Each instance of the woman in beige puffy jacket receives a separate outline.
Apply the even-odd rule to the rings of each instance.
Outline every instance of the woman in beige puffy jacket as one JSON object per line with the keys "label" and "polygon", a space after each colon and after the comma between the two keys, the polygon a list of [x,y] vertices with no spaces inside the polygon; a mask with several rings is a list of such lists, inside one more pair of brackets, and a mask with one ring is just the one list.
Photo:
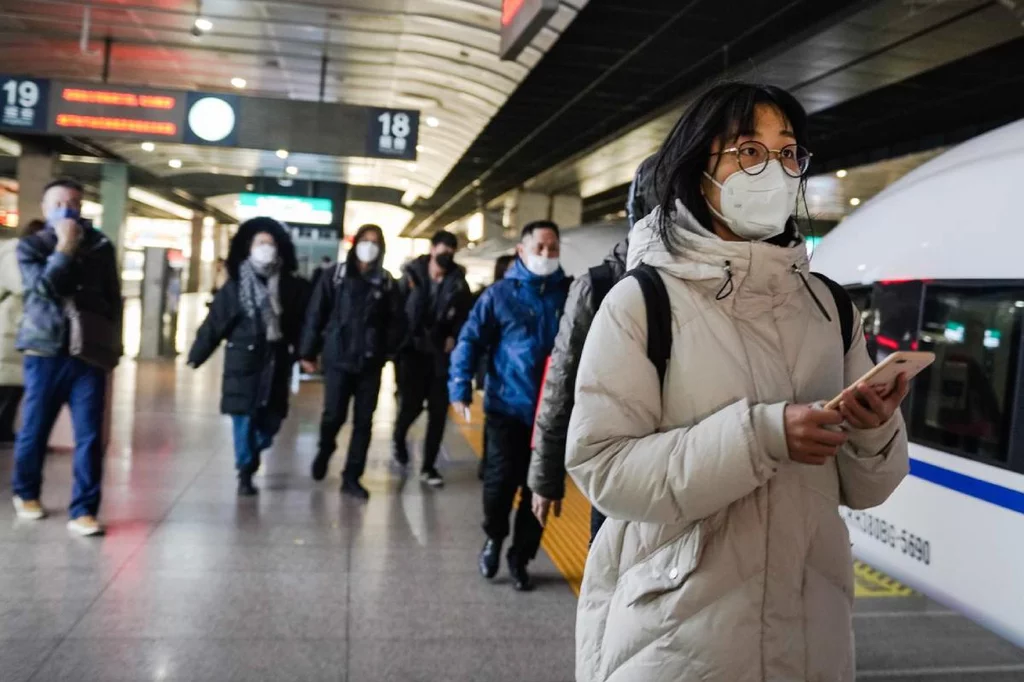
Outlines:
{"label": "woman in beige puffy jacket", "polygon": [[728,83],[712,88],[686,111],[661,150],[654,181],[661,205],[631,232],[628,268],[645,263],[657,269],[670,295],[673,341],[664,386],[647,356],[646,306],[637,280],[625,278],[607,295],[588,336],[579,367],[566,467],[584,492],[609,520],[598,534],[586,566],[577,619],[577,682],[853,682],[854,670],[852,628],[853,578],[849,537],[837,507],[868,508],[885,501],[909,470],[905,432],[898,407],[907,390],[903,378],[889,397],[864,386],[845,392],[839,412],[819,408],[871,368],[857,314],[852,347],[844,356],[839,319],[856,311],[839,309],[827,286],[810,274],[806,249],[793,220],[809,160],[805,111],[791,95],[775,87]]}

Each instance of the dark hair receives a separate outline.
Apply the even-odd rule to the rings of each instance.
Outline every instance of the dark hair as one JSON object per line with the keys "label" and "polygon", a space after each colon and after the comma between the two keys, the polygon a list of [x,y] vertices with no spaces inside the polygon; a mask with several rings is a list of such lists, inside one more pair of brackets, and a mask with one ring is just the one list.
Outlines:
{"label": "dark hair", "polygon": [[298,263],[294,244],[288,231],[282,223],[272,218],[266,217],[257,217],[246,221],[240,225],[237,232],[231,240],[226,264],[230,278],[237,280],[240,266],[249,257],[252,243],[255,237],[261,233],[267,233],[274,239],[283,272],[292,273],[298,269]]}
{"label": "dark hair", "polygon": [[[377,263],[382,263],[386,249],[384,234],[382,228],[375,224],[363,224],[357,231],[353,239],[353,247],[361,241],[368,232],[375,232],[379,240],[380,252],[377,259]],[[350,248],[346,258],[347,270],[351,273],[357,272],[357,266],[358,262],[355,252],[355,248]]]}
{"label": "dark hair", "polygon": [[81,194],[84,194],[84,188],[82,184],[75,180],[70,178],[57,178],[46,184],[43,190],[44,196],[51,188],[60,187],[76,191]]}
{"label": "dark hair", "polygon": [[434,233],[431,239],[431,245],[434,246],[442,244],[454,250],[458,249],[458,241],[456,236],[450,232],[443,230]]}
{"label": "dark hair", "polygon": [[515,260],[516,256],[510,254],[506,254],[498,257],[495,262],[493,282],[497,282],[503,279],[508,269]]}
{"label": "dark hair", "polygon": [[22,225],[20,223],[17,234],[18,239],[23,239],[32,235],[45,227],[45,221],[38,219],[33,219]]}
{"label": "dark hair", "polygon": [[[677,252],[672,218],[677,198],[703,227],[711,229],[711,213],[700,188],[714,140],[721,140],[723,144],[754,131],[757,105],[767,104],[778,109],[791,127],[798,144],[807,146],[807,115],[802,105],[788,92],[780,87],[740,82],[724,82],[711,87],[696,99],[681,116],[658,153],[652,180],[661,214],[657,229],[662,242],[670,252]],[[791,218],[784,234],[768,242],[782,245],[789,243],[796,234],[796,222]]]}
{"label": "dark hair", "polygon": [[521,231],[520,240],[525,239],[527,236],[532,235],[535,230],[542,229],[549,229],[554,231],[556,235],[560,238],[560,231],[559,227],[554,221],[548,220],[537,220],[526,224]]}

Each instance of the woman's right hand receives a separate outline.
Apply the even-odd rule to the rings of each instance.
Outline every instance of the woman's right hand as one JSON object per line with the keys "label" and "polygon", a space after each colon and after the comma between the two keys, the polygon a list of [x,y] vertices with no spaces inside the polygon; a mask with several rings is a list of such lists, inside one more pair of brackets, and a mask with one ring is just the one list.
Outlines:
{"label": "woman's right hand", "polygon": [[827,428],[838,426],[844,421],[839,411],[823,409],[812,405],[787,405],[784,414],[786,437],[790,457],[793,461],[813,465],[822,465],[831,457],[835,456],[841,446],[849,440],[847,434]]}

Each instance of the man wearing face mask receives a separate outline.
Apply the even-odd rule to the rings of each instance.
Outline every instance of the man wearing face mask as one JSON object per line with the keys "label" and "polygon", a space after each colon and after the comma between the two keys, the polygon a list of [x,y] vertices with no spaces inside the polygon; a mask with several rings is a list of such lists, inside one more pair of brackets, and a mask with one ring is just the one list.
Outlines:
{"label": "man wearing face mask", "polygon": [[421,480],[432,487],[443,487],[443,479],[434,467],[443,438],[448,408],[447,378],[450,354],[470,308],[471,294],[465,278],[465,270],[453,261],[458,245],[455,235],[441,230],[431,238],[431,253],[417,258],[404,267],[400,287],[404,298],[409,334],[399,365],[400,407],[394,430],[393,445],[394,458],[403,468],[410,461],[406,438],[409,430],[427,402],[428,419],[421,471]]}
{"label": "man wearing face mask", "polygon": [[304,372],[317,372],[316,357],[321,354],[325,381],[324,408],[321,423],[319,449],[311,467],[312,479],[319,481],[325,477],[330,459],[336,449],[337,436],[346,419],[349,403],[353,402],[353,429],[342,479],[341,492],[361,500],[369,499],[369,493],[359,480],[364,472],[371,438],[373,414],[377,404],[383,366],[397,351],[405,335],[406,323],[399,286],[383,267],[385,244],[382,229],[375,225],[364,225],[357,232],[346,260],[321,277],[308,310],[300,350]]}
{"label": "man wearing face mask", "polygon": [[526,483],[530,459],[530,440],[544,365],[553,345],[570,281],[559,265],[560,236],[558,226],[550,221],[536,221],[523,227],[516,260],[503,279],[487,289],[473,307],[451,359],[448,390],[455,410],[467,416],[472,397],[471,382],[480,356],[490,354],[484,405],[487,447],[483,495],[485,543],[478,562],[481,575],[490,580],[498,572],[502,545],[510,530],[509,516],[517,490],[522,493],[515,517],[513,542],[506,559],[516,589],[523,592],[533,587],[526,567],[538,550],[543,529],[531,511],[532,494]]}
{"label": "man wearing face mask", "polygon": [[96,518],[100,503],[103,456],[103,428],[108,377],[120,358],[122,306],[119,275],[113,243],[81,216],[83,186],[72,180],[62,179],[51,182],[44,190],[42,204],[47,226],[22,240],[16,250],[24,287],[24,313],[16,347],[25,354],[25,396],[23,406],[23,425],[17,437],[13,478],[14,503],[19,519],[41,520],[46,514],[40,503],[43,463],[52,427],[64,403],[70,405],[76,441],[73,465],[73,486],[68,529],[82,536],[102,535],[103,529]]}

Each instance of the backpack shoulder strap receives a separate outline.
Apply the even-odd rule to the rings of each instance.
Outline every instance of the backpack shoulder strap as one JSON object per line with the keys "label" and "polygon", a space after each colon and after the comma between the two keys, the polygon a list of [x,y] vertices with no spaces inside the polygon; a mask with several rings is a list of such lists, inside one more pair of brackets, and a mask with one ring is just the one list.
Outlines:
{"label": "backpack shoulder strap", "polygon": [[642,264],[626,275],[636,278],[641,288],[645,303],[648,331],[648,357],[657,370],[660,382],[664,384],[672,343],[672,326],[670,302],[663,280],[655,268],[646,264]]}
{"label": "backpack shoulder strap", "polygon": [[844,355],[849,352],[852,345],[855,313],[853,303],[847,291],[835,281],[820,273],[814,272],[811,273],[827,286],[833,298],[839,314],[840,327],[844,351]]}
{"label": "backpack shoulder strap", "polygon": [[606,262],[588,269],[591,281],[591,302],[592,310],[596,313],[603,299],[609,292],[614,284],[614,275],[610,267]]}

